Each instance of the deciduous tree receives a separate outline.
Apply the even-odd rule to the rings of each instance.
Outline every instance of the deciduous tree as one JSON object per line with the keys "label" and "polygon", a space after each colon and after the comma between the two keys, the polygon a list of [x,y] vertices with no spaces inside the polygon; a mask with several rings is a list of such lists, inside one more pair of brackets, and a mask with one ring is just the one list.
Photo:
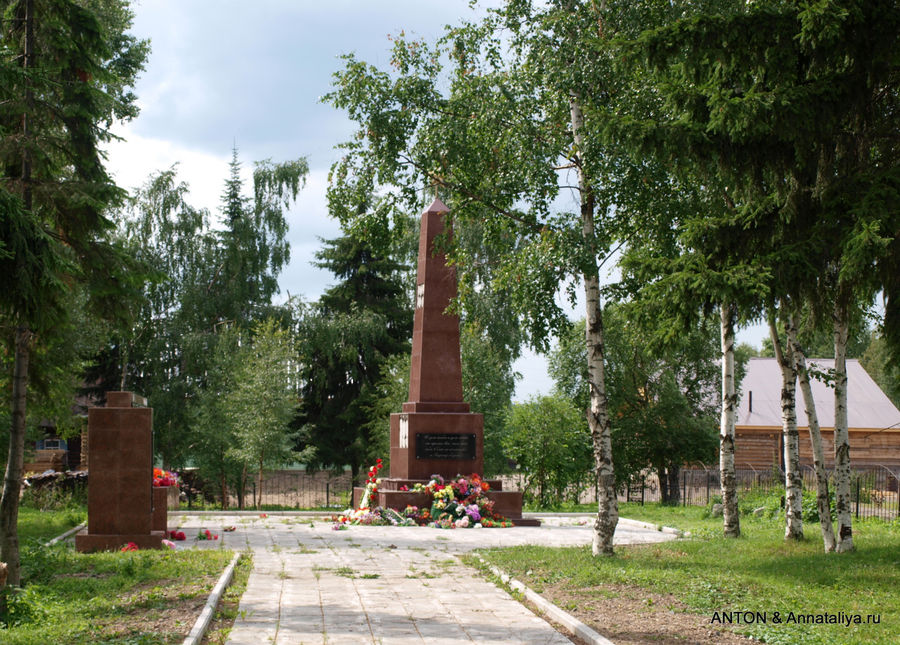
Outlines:
{"label": "deciduous tree", "polygon": [[579,492],[587,485],[592,465],[591,440],[583,413],[566,397],[555,394],[535,397],[523,403],[513,404],[507,420],[507,430],[502,441],[506,452],[525,476],[525,495],[543,508],[551,508],[567,501],[577,501]]}

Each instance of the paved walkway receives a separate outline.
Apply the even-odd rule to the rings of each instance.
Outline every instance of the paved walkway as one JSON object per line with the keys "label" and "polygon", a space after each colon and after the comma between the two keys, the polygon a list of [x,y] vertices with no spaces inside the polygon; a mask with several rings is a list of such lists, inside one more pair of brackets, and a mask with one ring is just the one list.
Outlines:
{"label": "paved walkway", "polygon": [[[481,548],[534,544],[554,546],[589,545],[591,529],[583,518],[555,518],[540,528],[444,530],[413,527],[406,528],[354,526],[342,531],[333,530],[330,523],[294,516],[226,516],[170,515],[170,527],[178,524],[190,537],[203,527],[220,534],[217,542],[197,542],[201,548],[252,549],[255,563],[239,608],[239,615],[227,643],[231,645],[277,645],[365,643],[405,644],[494,643],[563,644],[570,641],[503,591],[461,563],[458,555]],[[674,537],[621,519],[616,534],[616,544],[663,541]],[[223,533],[222,527],[235,525],[235,532]]]}

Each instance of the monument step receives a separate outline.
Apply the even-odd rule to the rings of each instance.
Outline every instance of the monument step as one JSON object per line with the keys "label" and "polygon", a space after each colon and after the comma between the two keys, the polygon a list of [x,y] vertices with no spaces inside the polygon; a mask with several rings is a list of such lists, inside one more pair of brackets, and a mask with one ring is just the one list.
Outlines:
{"label": "monument step", "polygon": [[[522,502],[522,493],[518,491],[491,491],[485,493],[494,503],[494,512],[510,520],[517,526],[541,526],[540,520],[529,518],[523,518],[521,514]],[[409,506],[414,506],[420,508],[427,508],[431,506],[431,496],[427,493],[421,492],[394,490],[386,490],[382,487],[377,493],[377,499],[373,505],[385,508],[392,508],[398,511],[403,511]],[[356,486],[353,490],[353,508],[358,508],[365,489]]]}
{"label": "monument step", "polygon": [[130,542],[134,542],[139,549],[162,549],[162,541],[166,536],[163,531],[153,531],[149,533],[131,534],[91,534],[85,529],[75,535],[76,550],[80,552],[109,551],[116,551]]}

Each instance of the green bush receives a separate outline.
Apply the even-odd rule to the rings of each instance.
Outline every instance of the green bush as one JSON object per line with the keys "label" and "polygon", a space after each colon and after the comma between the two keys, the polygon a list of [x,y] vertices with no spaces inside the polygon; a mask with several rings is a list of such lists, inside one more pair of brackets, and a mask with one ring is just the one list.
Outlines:
{"label": "green bush", "polygon": [[[802,520],[809,522],[818,522],[820,519],[817,503],[817,494],[815,490],[804,490],[802,494]],[[836,518],[834,490],[829,490],[829,499],[831,519],[834,521]]]}
{"label": "green bush", "polygon": [[39,487],[31,487],[25,488],[20,502],[21,506],[42,511],[71,510],[79,510],[87,505],[87,484],[79,483],[72,485],[61,482],[46,484]]}
{"label": "green bush", "polygon": [[515,404],[509,413],[503,445],[509,456],[516,461],[518,467],[525,475],[523,494],[527,503],[536,505],[544,509],[555,508],[568,501],[575,501],[589,480],[593,465],[593,457],[591,439],[587,423],[582,413],[565,396],[555,395],[533,397],[524,403]]}

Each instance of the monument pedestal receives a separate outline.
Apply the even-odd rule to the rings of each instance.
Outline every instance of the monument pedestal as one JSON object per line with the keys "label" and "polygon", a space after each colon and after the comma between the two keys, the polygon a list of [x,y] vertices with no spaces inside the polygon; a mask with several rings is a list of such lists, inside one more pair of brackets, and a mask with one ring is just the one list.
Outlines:
{"label": "monument pedestal", "polygon": [[482,474],[484,457],[483,452],[483,415],[469,412],[423,412],[411,411],[392,414],[390,420],[390,471],[392,479],[429,480],[432,474],[440,474],[446,478],[456,475]]}
{"label": "monument pedestal", "polygon": [[152,409],[145,407],[133,407],[136,397],[130,392],[108,392],[107,406],[88,409],[89,465],[88,496],[88,528],[75,536],[76,551],[83,552],[102,550],[115,550],[131,541],[141,548],[161,548],[164,530],[155,530],[153,523],[152,448]]}
{"label": "monument pedestal", "polygon": [[170,495],[169,491],[173,489],[177,490],[177,487],[161,486],[153,488],[152,531],[162,531],[164,535],[168,532],[167,524],[168,504]]}
{"label": "monument pedestal", "polygon": [[[420,508],[429,508],[432,500],[429,494],[410,490],[400,490],[404,487],[411,489],[417,484],[427,485],[429,480],[421,480],[386,478],[381,480],[376,497],[371,505],[403,511],[407,506],[414,506]],[[485,480],[491,486],[486,496],[494,502],[494,512],[512,521],[515,526],[540,526],[540,520],[522,517],[522,493],[518,491],[503,491],[501,480]],[[365,489],[361,487],[354,487],[353,492],[353,505],[355,509],[359,506]]]}

